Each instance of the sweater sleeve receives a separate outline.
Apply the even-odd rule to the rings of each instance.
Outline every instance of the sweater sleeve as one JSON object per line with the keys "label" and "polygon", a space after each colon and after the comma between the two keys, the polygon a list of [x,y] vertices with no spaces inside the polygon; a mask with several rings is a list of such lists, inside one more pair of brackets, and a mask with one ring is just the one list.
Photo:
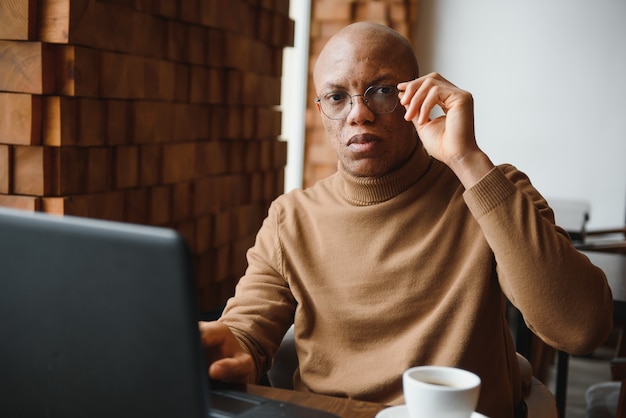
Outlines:
{"label": "sweater sleeve", "polygon": [[282,255],[278,232],[281,212],[274,202],[257,235],[255,244],[247,253],[248,268],[236,286],[235,296],[229,299],[220,320],[230,328],[246,351],[252,355],[256,368],[256,382],[270,368],[273,356],[279,346],[286,331],[292,323],[296,304],[287,282],[282,273]]}
{"label": "sweater sleeve", "polygon": [[463,193],[466,203],[479,224],[494,254],[499,282],[506,296],[521,311],[528,326],[539,337],[552,347],[575,354],[582,354],[590,352],[605,341],[612,327],[612,295],[603,272],[573,246],[566,232],[555,225],[553,213],[546,201],[534,188],[527,177],[509,164],[492,169],[478,184]]}

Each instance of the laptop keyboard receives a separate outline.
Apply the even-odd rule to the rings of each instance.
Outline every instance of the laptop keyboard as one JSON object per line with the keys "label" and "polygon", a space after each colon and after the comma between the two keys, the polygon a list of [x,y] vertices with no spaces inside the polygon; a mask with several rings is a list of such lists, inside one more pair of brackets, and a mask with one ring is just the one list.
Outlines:
{"label": "laptop keyboard", "polygon": [[241,418],[273,418],[277,417],[292,418],[340,418],[336,415],[328,412],[305,407],[290,403],[269,399],[235,391],[219,390],[221,391],[211,391],[210,396],[211,407],[209,413],[209,417],[214,418],[230,418],[234,417]]}

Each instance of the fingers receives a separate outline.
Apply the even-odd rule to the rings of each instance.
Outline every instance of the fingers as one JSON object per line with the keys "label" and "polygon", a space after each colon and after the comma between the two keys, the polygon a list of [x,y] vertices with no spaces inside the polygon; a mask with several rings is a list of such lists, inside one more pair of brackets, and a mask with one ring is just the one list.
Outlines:
{"label": "fingers", "polygon": [[418,93],[418,90],[421,83],[418,79],[413,82],[401,83],[396,87],[403,92],[400,93],[400,103],[405,107],[406,111],[404,116],[405,120],[410,121],[420,115],[421,107],[422,101],[423,103],[424,92]]}
{"label": "fingers", "polygon": [[209,366],[208,373],[211,378],[228,382],[239,383],[246,383],[253,374],[255,366],[252,357],[242,347],[237,339],[229,328],[225,324],[213,321],[211,322],[199,322],[198,326],[200,331],[201,343],[205,353],[206,361]]}
{"label": "fingers", "polygon": [[229,328],[224,324],[213,321],[211,322],[199,322],[199,327],[202,347],[203,347],[209,364],[226,357],[235,357],[244,351],[236,338]]}
{"label": "fingers", "polygon": [[207,322],[201,320],[198,324],[200,333],[201,341],[203,347],[207,348],[220,345],[231,336],[232,336],[232,332],[225,325],[215,321]]}
{"label": "fingers", "polygon": [[211,364],[208,371],[210,378],[231,383],[248,383],[254,366],[253,361],[251,356],[247,354],[243,354],[235,358],[224,358],[216,361]]}
{"label": "fingers", "polygon": [[440,106],[445,113],[447,109],[445,104],[448,99],[455,91],[459,89],[437,73],[433,73],[414,80],[400,83],[396,86],[401,92],[399,93],[400,103],[406,108],[405,120],[412,121],[418,125],[422,125],[428,122],[431,112],[436,106]]}
{"label": "fingers", "polygon": [[[430,155],[450,166],[459,160],[459,156],[464,156],[477,149],[474,130],[473,99],[471,94],[457,87],[438,74],[434,73],[416,79],[398,84],[400,102],[405,108],[405,119],[413,123],[423,145]],[[443,110],[444,116],[431,116],[433,109],[438,106]]]}

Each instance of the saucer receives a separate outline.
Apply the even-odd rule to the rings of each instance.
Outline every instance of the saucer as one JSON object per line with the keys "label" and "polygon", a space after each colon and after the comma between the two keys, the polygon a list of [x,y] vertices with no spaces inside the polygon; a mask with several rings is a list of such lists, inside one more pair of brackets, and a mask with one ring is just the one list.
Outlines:
{"label": "saucer", "polygon": [[[398,406],[393,406],[385,409],[379,412],[374,418],[409,418],[408,411],[406,405],[396,405]],[[487,417],[477,412],[473,412],[470,418],[487,418]]]}

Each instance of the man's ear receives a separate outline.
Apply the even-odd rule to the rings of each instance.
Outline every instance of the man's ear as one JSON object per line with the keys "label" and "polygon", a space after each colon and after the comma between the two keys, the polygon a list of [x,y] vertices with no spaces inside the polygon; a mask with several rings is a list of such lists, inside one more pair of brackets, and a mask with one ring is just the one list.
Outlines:
{"label": "man's ear", "polygon": [[320,104],[319,102],[315,102],[315,104],[319,113],[321,113],[321,109]]}

